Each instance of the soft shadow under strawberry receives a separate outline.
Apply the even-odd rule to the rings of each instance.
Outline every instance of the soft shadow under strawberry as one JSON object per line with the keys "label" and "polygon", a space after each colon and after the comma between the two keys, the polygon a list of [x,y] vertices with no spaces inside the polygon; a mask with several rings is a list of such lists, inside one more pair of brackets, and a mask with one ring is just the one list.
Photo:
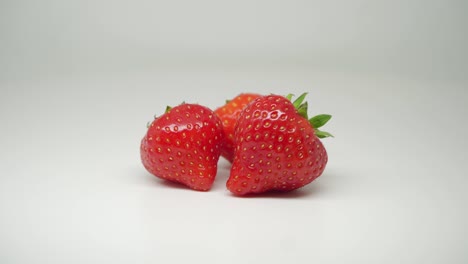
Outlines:
{"label": "soft shadow under strawberry", "polygon": [[227,193],[227,195],[232,197],[239,198],[249,198],[253,199],[258,198],[288,199],[313,199],[334,191],[336,191],[329,187],[334,185],[329,183],[331,181],[335,181],[337,175],[329,172],[325,172],[322,176],[311,184],[295,190],[286,192],[278,191],[271,191],[263,193],[257,194],[250,194],[242,196],[238,196],[232,193]]}
{"label": "soft shadow under strawberry", "polygon": [[285,199],[303,199],[314,196],[315,194],[319,192],[317,187],[315,186],[309,186],[291,191],[284,192],[282,191],[269,191],[264,193],[256,194],[249,194],[242,196],[238,196],[234,194],[230,193],[228,195],[232,197],[248,199],[262,198]]}
{"label": "soft shadow under strawberry", "polygon": [[180,189],[183,190],[192,191],[190,188],[180,183],[160,179],[150,174],[145,171],[144,170],[141,176],[141,177],[145,179],[145,185],[152,186],[156,186],[164,188]]}
{"label": "soft shadow under strawberry", "polygon": [[165,187],[166,187],[174,189],[184,189],[188,191],[196,191],[198,190],[193,190],[186,186],[181,183],[166,180],[162,180],[158,179],[153,176],[155,179],[156,182],[157,180],[158,185]]}

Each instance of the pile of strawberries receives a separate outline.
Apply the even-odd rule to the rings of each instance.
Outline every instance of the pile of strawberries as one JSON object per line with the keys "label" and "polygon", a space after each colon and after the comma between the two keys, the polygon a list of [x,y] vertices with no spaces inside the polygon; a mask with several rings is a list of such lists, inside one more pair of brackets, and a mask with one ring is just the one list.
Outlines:
{"label": "pile of strawberries", "polygon": [[183,184],[195,190],[206,191],[211,188],[215,179],[219,157],[222,156],[233,164],[226,185],[229,191],[239,196],[270,191],[290,191],[305,186],[321,175],[325,168],[328,158],[326,150],[319,138],[332,136],[327,132],[319,130],[332,116],[326,114],[318,115],[309,119],[307,115],[308,104],[304,101],[306,92],[293,101],[291,96],[269,95],[265,96],[244,93],[239,95],[214,111],[202,105],[184,103],[173,108],[168,107],[163,115],[156,117],[153,122],[148,124],[148,130],[141,142],[141,159],[144,166],[151,174],[163,179]]}

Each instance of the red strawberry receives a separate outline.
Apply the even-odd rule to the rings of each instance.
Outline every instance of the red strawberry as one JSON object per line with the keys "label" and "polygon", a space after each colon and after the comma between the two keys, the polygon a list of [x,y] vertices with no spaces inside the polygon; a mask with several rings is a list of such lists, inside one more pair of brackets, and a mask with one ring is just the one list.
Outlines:
{"label": "red strawberry", "polygon": [[276,95],[271,95],[258,98],[246,107],[238,118],[235,137],[236,147],[235,155],[229,178],[227,182],[227,188],[236,195],[243,195],[251,193],[260,193],[272,190],[283,191],[289,191],[302,187],[311,182],[321,175],[325,168],[328,159],[326,151],[319,138],[332,136],[328,133],[317,129],[324,124],[332,117],[328,115],[319,115],[309,120],[307,118],[307,102],[302,103],[306,94],[302,94],[294,103],[289,102],[292,96],[285,97]]}
{"label": "red strawberry", "polygon": [[142,140],[140,150],[142,162],[145,168],[152,174],[160,178],[184,184],[193,189],[197,190],[206,191],[211,188],[217,172],[217,164],[224,139],[222,124],[218,117],[209,109],[203,106],[194,104],[183,104],[171,109],[169,108],[165,114],[157,118],[151,123],[145,136]]}
{"label": "red strawberry", "polygon": [[220,107],[214,111],[222,121],[225,135],[225,143],[221,151],[221,155],[232,163],[234,155],[234,133],[235,127],[238,117],[244,108],[252,101],[261,95],[250,93],[244,93],[240,94],[231,100],[226,102],[224,106]]}

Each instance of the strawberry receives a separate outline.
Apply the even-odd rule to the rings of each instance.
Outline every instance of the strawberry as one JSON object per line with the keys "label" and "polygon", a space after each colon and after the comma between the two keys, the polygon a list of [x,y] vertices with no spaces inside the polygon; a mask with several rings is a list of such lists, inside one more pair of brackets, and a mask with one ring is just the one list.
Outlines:
{"label": "strawberry", "polygon": [[142,140],[140,149],[141,159],[144,166],[150,173],[160,178],[181,183],[195,190],[206,191],[210,189],[214,181],[217,170],[217,163],[219,158],[224,136],[220,119],[209,108],[195,104],[182,104],[173,108],[168,108],[165,114],[156,118],[148,127],[147,133]]}
{"label": "strawberry", "polygon": [[228,100],[224,106],[220,107],[214,111],[216,115],[220,118],[222,122],[225,135],[225,143],[221,151],[221,155],[232,163],[234,155],[234,133],[235,127],[238,117],[244,108],[252,101],[261,95],[250,93],[244,93],[240,94],[231,100]]}
{"label": "strawberry", "polygon": [[275,95],[264,96],[256,99],[246,107],[239,117],[235,133],[236,146],[234,159],[229,178],[226,185],[229,190],[236,195],[245,195],[251,193],[262,193],[268,191],[290,191],[305,186],[321,175],[325,168],[328,159],[327,152],[319,139],[333,135],[318,129],[330,119],[330,115],[319,115],[307,120],[307,102],[303,103],[306,94],[302,94],[293,104],[290,100],[292,95],[286,97]]}

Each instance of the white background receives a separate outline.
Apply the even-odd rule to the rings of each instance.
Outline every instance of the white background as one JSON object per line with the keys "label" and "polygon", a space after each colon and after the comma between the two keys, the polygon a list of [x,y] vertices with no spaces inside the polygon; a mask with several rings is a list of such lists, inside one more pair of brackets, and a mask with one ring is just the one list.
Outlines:
{"label": "white background", "polygon": [[[462,1],[198,1],[32,1],[1,1],[0,6],[0,124],[0,263],[228,263],[467,263],[467,150],[467,65],[466,4]],[[203,104],[213,109],[241,92],[299,94],[309,92],[309,114],[329,113],[334,116],[326,128],[337,137],[323,140],[329,154],[329,163],[323,175],[307,187],[287,194],[267,194],[249,198],[233,197],[225,188],[230,164],[220,159],[217,180],[210,192],[198,192],[159,180],[145,171],[139,159],[139,144],[153,115],[162,113],[167,105],[176,105],[183,101]]]}

